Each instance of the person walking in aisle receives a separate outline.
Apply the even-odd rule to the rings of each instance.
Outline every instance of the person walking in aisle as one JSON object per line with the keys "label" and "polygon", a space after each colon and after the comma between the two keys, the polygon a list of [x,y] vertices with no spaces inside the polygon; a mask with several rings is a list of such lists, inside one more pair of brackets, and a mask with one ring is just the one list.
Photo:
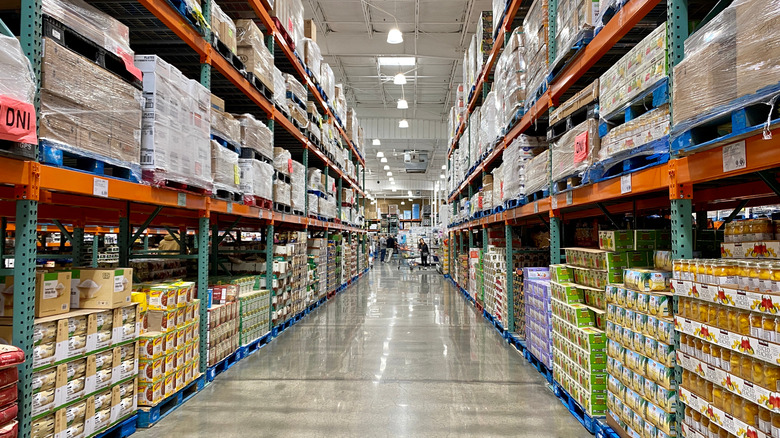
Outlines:
{"label": "person walking in aisle", "polygon": [[380,252],[380,262],[384,262],[385,260],[387,249],[387,240],[384,235],[382,235],[379,240]]}
{"label": "person walking in aisle", "polygon": [[388,262],[391,261],[396,247],[396,241],[394,237],[392,236],[388,236],[386,243],[388,252]]}
{"label": "person walking in aisle", "polygon": [[427,243],[425,243],[424,239],[420,238],[418,244],[418,250],[420,251],[421,259],[422,266],[428,266],[428,257],[430,253]]}

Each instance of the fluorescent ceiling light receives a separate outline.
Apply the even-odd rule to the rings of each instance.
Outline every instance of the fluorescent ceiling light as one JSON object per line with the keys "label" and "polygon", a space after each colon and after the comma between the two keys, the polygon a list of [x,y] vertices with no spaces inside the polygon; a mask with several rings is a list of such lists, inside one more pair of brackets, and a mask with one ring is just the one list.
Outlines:
{"label": "fluorescent ceiling light", "polygon": [[387,158],[383,157],[382,157],[380,161],[382,162],[380,163],[386,163],[388,162]]}
{"label": "fluorescent ceiling light", "polygon": [[393,173],[389,171],[387,173],[388,178],[389,177],[393,176]]}
{"label": "fluorescent ceiling light", "polygon": [[376,157],[378,158],[382,158],[384,157],[384,153],[382,151],[378,151]]}
{"label": "fluorescent ceiling light", "polygon": [[381,143],[380,139],[374,139],[373,141],[373,145],[376,146],[382,145],[381,144]]}
{"label": "fluorescent ceiling light", "polygon": [[405,202],[403,201],[402,200],[401,205],[405,205]]}
{"label": "fluorescent ceiling light", "polygon": [[389,165],[385,165],[384,168],[385,171],[390,170],[390,166]]}
{"label": "fluorescent ceiling light", "polygon": [[408,102],[404,99],[399,99],[397,103],[397,109],[408,109]]}
{"label": "fluorescent ceiling light", "polygon": [[382,56],[378,57],[379,66],[413,66],[417,63],[415,57],[399,57]]}
{"label": "fluorescent ceiling light", "polygon": [[389,179],[392,184],[396,183],[395,182],[393,177],[390,177]]}
{"label": "fluorescent ceiling light", "polygon": [[447,166],[446,165],[442,165],[442,170],[446,170],[447,168]]}
{"label": "fluorescent ceiling light", "polygon": [[412,194],[412,191],[410,190],[409,189],[408,194],[411,198]]}
{"label": "fluorescent ceiling light", "polygon": [[441,179],[445,179],[445,175],[443,174],[441,174],[440,177]]}
{"label": "fluorescent ceiling light", "polygon": [[411,202],[414,200],[411,198],[409,198],[409,201]]}
{"label": "fluorescent ceiling light", "polygon": [[392,44],[398,44],[403,43],[403,36],[401,31],[398,28],[394,28],[389,31],[387,38],[387,43]]}
{"label": "fluorescent ceiling light", "polygon": [[404,74],[403,73],[399,73],[394,76],[394,80],[393,81],[395,85],[403,85],[407,84],[407,80]]}
{"label": "fluorescent ceiling light", "polygon": [[409,126],[408,120],[404,119],[400,121],[399,122],[399,128],[408,128]]}
{"label": "fluorescent ceiling light", "polygon": [[397,188],[396,187],[392,187],[392,192],[396,192],[397,190]]}

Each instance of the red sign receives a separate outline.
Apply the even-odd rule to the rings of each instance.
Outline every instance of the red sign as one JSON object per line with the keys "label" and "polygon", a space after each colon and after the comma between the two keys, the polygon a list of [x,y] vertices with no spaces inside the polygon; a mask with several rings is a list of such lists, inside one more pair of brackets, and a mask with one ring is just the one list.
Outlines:
{"label": "red sign", "polygon": [[134,58],[132,54],[125,52],[123,49],[119,48],[117,50],[117,54],[122,60],[124,64],[127,71],[132,74],[135,78],[139,80],[143,80],[143,76],[141,71],[134,64]]}
{"label": "red sign", "polygon": [[293,170],[292,159],[288,159],[288,172],[292,177]]}
{"label": "red sign", "polygon": [[20,101],[7,96],[0,95],[0,139],[16,142],[34,144],[38,143],[36,131],[36,117],[35,108],[32,104]]}
{"label": "red sign", "polygon": [[574,163],[576,164],[582,162],[586,160],[588,156],[588,131],[585,131],[576,137],[575,141],[574,150]]}

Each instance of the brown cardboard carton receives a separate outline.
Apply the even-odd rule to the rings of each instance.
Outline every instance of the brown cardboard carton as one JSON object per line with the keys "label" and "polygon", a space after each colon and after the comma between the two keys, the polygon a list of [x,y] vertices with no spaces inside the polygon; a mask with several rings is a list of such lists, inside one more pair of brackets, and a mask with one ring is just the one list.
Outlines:
{"label": "brown cardboard carton", "polygon": [[777,85],[780,80],[777,75],[780,70],[780,41],[775,34],[780,25],[780,16],[763,0],[742,0],[735,2],[736,14],[736,33],[737,97],[754,94],[759,90],[768,86]]}
{"label": "brown cardboard carton", "polygon": [[312,20],[304,20],[304,37],[308,38],[315,42],[317,41],[317,30],[316,23]]}
{"label": "brown cardboard carton", "polygon": [[36,276],[35,317],[45,317],[67,313],[70,309],[70,303],[69,286],[71,282],[71,277],[70,272],[37,272]]}
{"label": "brown cardboard carton", "polygon": [[76,269],[72,270],[70,305],[75,308],[88,308],[111,309],[126,306],[131,303],[132,285],[132,268],[114,269]]}
{"label": "brown cardboard carton", "polygon": [[225,104],[224,100],[215,95],[211,94],[211,105],[212,109],[219,110],[217,111],[224,112],[225,110]]}

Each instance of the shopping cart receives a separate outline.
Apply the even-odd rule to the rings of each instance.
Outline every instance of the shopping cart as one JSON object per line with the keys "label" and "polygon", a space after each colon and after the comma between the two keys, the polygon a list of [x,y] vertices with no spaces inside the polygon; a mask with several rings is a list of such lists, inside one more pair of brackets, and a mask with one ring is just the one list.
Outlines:
{"label": "shopping cart", "polygon": [[402,266],[407,266],[411,272],[415,269],[422,270],[435,269],[439,258],[432,254],[428,258],[428,265],[421,265],[421,257],[418,250],[404,246],[399,248],[398,270],[400,270]]}

